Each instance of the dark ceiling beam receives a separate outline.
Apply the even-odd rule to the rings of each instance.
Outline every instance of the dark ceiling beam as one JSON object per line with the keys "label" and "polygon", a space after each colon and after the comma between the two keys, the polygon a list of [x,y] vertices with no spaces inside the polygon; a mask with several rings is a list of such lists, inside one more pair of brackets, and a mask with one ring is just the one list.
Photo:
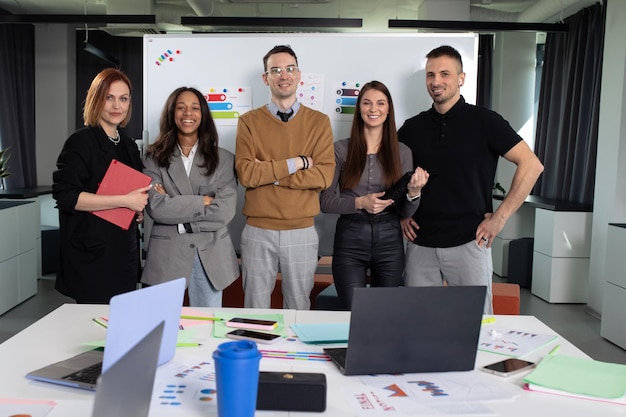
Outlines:
{"label": "dark ceiling beam", "polygon": [[211,17],[181,16],[181,25],[196,26],[225,26],[229,27],[240,26],[265,27],[301,27],[324,28],[358,28],[362,27],[362,19],[332,18],[291,18],[279,17],[275,18],[255,17]]}
{"label": "dark ceiling beam", "polygon": [[552,24],[548,23],[529,23],[507,22],[477,21],[450,21],[428,20],[416,20],[390,19],[388,22],[388,28],[417,29],[437,29],[451,31],[473,31],[478,32],[483,31],[519,31],[542,32],[567,32],[569,29],[569,24],[559,23]]}
{"label": "dark ceiling beam", "polygon": [[7,15],[0,15],[0,23],[52,23],[69,24],[73,23],[78,24],[156,24],[156,15],[111,15],[107,14],[103,15],[81,15],[77,14],[63,15],[48,14],[44,15],[35,14],[15,15],[5,14]]}

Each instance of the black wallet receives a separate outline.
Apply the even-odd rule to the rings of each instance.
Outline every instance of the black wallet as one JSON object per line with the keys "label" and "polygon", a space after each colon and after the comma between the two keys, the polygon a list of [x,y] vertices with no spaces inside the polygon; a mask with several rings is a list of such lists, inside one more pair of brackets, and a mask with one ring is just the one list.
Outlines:
{"label": "black wallet", "polygon": [[326,408],[326,379],[325,374],[319,373],[264,372],[260,372],[257,397],[257,404],[256,409],[261,410],[317,412],[323,412]]}
{"label": "black wallet", "polygon": [[408,171],[395,183],[390,187],[380,199],[385,200],[390,199],[394,200],[394,203],[397,204],[404,199],[408,191],[407,187],[413,173],[412,171]]}

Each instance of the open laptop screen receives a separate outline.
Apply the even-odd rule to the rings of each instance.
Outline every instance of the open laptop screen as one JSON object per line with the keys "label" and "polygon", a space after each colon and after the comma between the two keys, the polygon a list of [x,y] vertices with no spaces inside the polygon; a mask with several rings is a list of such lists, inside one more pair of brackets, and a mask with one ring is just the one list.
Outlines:
{"label": "open laptop screen", "polygon": [[479,334],[486,291],[485,286],[460,286],[452,287],[355,288],[353,299],[348,346],[343,372],[347,375],[452,371],[462,371],[474,369]]}

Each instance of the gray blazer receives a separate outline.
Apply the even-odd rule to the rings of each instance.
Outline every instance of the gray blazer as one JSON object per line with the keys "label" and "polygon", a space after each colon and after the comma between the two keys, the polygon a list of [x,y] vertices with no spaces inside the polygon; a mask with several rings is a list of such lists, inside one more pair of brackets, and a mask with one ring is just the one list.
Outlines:
{"label": "gray blazer", "polygon": [[[234,155],[229,151],[219,148],[219,166],[211,177],[203,176],[202,156],[197,152],[188,178],[181,158],[179,148],[175,150],[170,162],[169,168],[159,167],[154,160],[144,157],[144,173],[152,178],[152,183],[161,183],[168,194],[162,195],[151,189],[146,212],[154,221],[149,240],[147,255],[141,282],[152,285],[181,277],[190,278],[196,251],[199,255],[203,266],[213,286],[218,290],[223,290],[238,278],[240,272],[236,255],[227,225],[235,216],[237,197],[237,185],[234,167]],[[178,223],[190,223],[192,233],[179,234]],[[212,203],[205,207],[202,200],[205,195],[214,197]]]}

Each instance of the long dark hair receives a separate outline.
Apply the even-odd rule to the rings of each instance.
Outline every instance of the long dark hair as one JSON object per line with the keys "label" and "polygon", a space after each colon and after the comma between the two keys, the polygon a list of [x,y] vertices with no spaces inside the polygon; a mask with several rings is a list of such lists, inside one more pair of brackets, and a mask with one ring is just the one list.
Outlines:
{"label": "long dark hair", "polygon": [[388,188],[401,177],[402,173],[395,119],[395,115],[393,103],[389,90],[382,82],[372,81],[363,85],[358,96],[351,131],[346,160],[340,182],[340,189],[351,189],[357,185],[362,175],[366,162],[367,145],[365,139],[364,128],[365,124],[360,111],[360,106],[364,93],[371,89],[379,91],[386,95],[389,105],[389,112],[383,126],[383,137],[377,153],[382,168],[385,185]]}
{"label": "long dark hair", "polygon": [[168,98],[163,109],[160,120],[160,132],[155,142],[148,147],[146,151],[146,156],[154,159],[158,166],[167,168],[170,164],[170,158],[176,148],[177,144],[178,127],[175,122],[175,115],[176,103],[180,94],[184,92],[190,92],[196,95],[200,103],[202,117],[198,132],[198,152],[204,157],[204,167],[206,170],[205,176],[209,176],[214,173],[219,163],[218,144],[218,135],[216,127],[206,100],[202,93],[196,89],[191,87],[180,87],[172,92]]}

